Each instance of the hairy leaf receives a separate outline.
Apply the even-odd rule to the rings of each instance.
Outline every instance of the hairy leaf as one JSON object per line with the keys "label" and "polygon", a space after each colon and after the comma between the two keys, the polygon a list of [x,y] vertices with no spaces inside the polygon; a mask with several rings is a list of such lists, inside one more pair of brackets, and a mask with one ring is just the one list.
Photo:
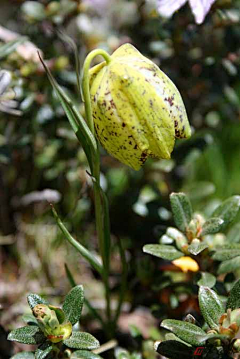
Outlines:
{"label": "hairy leaf", "polygon": [[183,322],[179,320],[170,319],[166,319],[161,323],[161,327],[162,327],[169,330],[175,334],[178,337],[184,341],[190,344],[194,345],[198,345],[202,343],[203,342],[196,337],[198,336],[202,336],[206,334],[202,329],[195,325],[187,322]]}
{"label": "hairy leaf", "polygon": [[183,253],[179,251],[174,247],[170,245],[150,244],[148,244],[143,247],[143,251],[146,253],[162,258],[168,260],[173,260],[179,258],[183,256]]}
{"label": "hairy leaf", "polygon": [[29,305],[32,310],[35,306],[39,304],[43,304],[47,305],[49,303],[46,300],[37,294],[29,294],[27,298],[28,302]]}
{"label": "hairy leaf", "polygon": [[185,193],[171,193],[170,198],[171,206],[174,218],[174,220],[177,226],[181,231],[185,231],[192,217],[192,208],[189,199]]}
{"label": "hairy leaf", "polygon": [[222,302],[216,293],[216,292],[209,288],[204,286],[201,286],[199,290],[198,299],[199,297],[199,304],[201,311],[202,314],[206,322],[209,326],[212,329],[216,329],[218,328],[219,320],[221,316],[225,312],[224,307]]}
{"label": "hairy leaf", "polygon": [[8,340],[26,344],[39,344],[43,343],[46,338],[45,337],[43,333],[38,326],[33,325],[31,326],[27,326],[16,329],[10,332],[8,336]]}
{"label": "hairy leaf", "polygon": [[64,340],[64,344],[70,348],[77,349],[81,349],[92,350],[98,348],[99,346],[100,345],[98,340],[90,334],[89,333],[81,332],[73,332],[72,336],[68,339]]}
{"label": "hairy leaf", "polygon": [[230,292],[227,302],[226,308],[229,309],[229,308],[233,310],[236,309],[240,308],[240,280],[238,280],[234,285]]}
{"label": "hairy leaf", "polygon": [[66,316],[66,321],[70,321],[73,326],[78,320],[79,320],[81,315],[84,298],[84,294],[83,287],[82,285],[79,285],[75,287],[71,289],[71,290],[67,295],[63,304],[63,310]]}

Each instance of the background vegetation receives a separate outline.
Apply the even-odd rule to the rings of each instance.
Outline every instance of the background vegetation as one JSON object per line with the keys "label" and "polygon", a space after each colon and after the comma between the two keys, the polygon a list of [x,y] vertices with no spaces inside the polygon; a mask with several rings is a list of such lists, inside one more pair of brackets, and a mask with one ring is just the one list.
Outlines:
{"label": "background vegetation", "polygon": [[[6,358],[27,347],[5,341],[7,331],[21,325],[21,315],[27,311],[26,295],[32,291],[46,296],[58,306],[71,288],[63,265],[67,262],[76,282],[84,286],[86,297],[100,312],[104,305],[103,287],[99,277],[64,239],[57,227],[48,203],[53,203],[73,236],[93,252],[97,250],[91,180],[88,175],[86,158],[73,133],[36,54],[36,48],[40,49],[45,60],[55,77],[83,113],[77,93],[73,50],[62,38],[61,32],[68,34],[77,44],[81,64],[89,51],[100,47],[111,53],[123,43],[130,42],[158,65],[174,81],[182,95],[193,131],[190,141],[178,141],[171,160],[148,161],[140,171],[136,172],[119,163],[101,150],[102,185],[109,199],[112,238],[115,249],[111,258],[111,286],[113,299],[120,287],[122,267],[117,248],[118,238],[122,239],[128,262],[128,277],[123,309],[119,321],[116,337],[120,346],[129,350],[142,351],[144,358],[156,358],[151,341],[160,339],[159,322],[166,317],[180,319],[190,312],[198,315],[197,295],[173,291],[163,285],[163,270],[176,281],[186,279],[171,263],[143,254],[142,245],[157,242],[169,226],[174,225],[169,198],[171,192],[183,191],[189,196],[195,211],[208,216],[221,201],[240,192],[240,76],[240,52],[239,48],[240,28],[240,1],[218,0],[202,25],[197,25],[187,4],[170,19],[164,19],[158,14],[155,0],[69,0],[43,1],[1,1],[0,22],[0,46],[20,35],[26,37],[22,43],[2,54],[0,58],[1,70],[10,70],[12,77],[7,99],[0,97],[0,294],[1,338],[4,342],[0,356]],[[80,321],[84,329],[92,333],[103,343],[108,340],[99,323],[85,307]],[[13,91],[17,105],[11,101]]]}

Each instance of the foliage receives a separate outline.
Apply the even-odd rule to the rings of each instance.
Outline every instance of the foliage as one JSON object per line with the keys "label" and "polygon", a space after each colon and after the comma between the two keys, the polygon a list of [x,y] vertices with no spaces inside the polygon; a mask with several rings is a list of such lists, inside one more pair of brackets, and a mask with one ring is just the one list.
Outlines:
{"label": "foliage", "polygon": [[183,321],[169,319],[163,320],[160,326],[170,331],[173,334],[166,334],[164,341],[156,343],[156,348],[157,352],[172,359],[182,356],[192,358],[198,347],[202,347],[202,358],[210,358],[215,357],[222,358],[231,358],[234,353],[239,353],[239,339],[236,338],[239,331],[240,320],[239,296],[239,285],[240,281],[237,281],[230,292],[227,305],[222,301],[215,291],[206,286],[200,286],[198,296],[201,313],[206,323],[204,331],[194,317],[191,316],[191,323],[187,318]]}
{"label": "foliage", "polygon": [[[1,322],[6,330],[20,325],[15,313],[25,312],[24,297],[32,291],[51,296],[59,303],[69,284],[83,283],[88,293],[81,321],[82,330],[91,332],[103,342],[114,336],[122,349],[109,349],[109,356],[150,359],[158,357],[153,351],[153,340],[163,340],[166,329],[156,329],[159,320],[182,320],[189,312],[188,321],[197,320],[196,325],[208,335],[208,330],[220,331],[217,313],[221,311],[220,301],[214,315],[207,319],[204,314],[205,302],[197,298],[199,287],[208,289],[212,295],[205,306],[210,308],[216,295],[222,301],[226,314],[240,307],[237,299],[238,287],[233,284],[239,279],[240,251],[239,197],[240,189],[239,66],[239,32],[240,0],[218,0],[201,15],[207,15],[200,27],[194,21],[202,14],[194,11],[195,1],[189,1],[168,19],[159,16],[161,0],[101,0],[19,1],[11,2],[3,0],[1,4],[0,49],[1,72],[0,77],[0,238],[2,263],[0,285],[4,282],[0,297],[2,307]],[[112,159],[100,146],[101,174],[101,186],[96,186],[105,209],[108,201],[110,217],[104,216],[105,226],[111,219],[111,232],[104,231],[111,240],[111,252],[100,250],[98,237],[95,230],[93,176],[89,146],[97,147],[88,130],[84,105],[80,92],[80,79],[83,60],[92,49],[102,49],[111,54],[124,43],[131,43],[146,57],[159,66],[176,85],[184,101],[192,131],[192,137],[187,141],[177,141],[170,161],[150,159],[138,173]],[[206,339],[204,355],[210,358],[233,355],[235,339]],[[162,352],[169,349],[169,340],[174,341],[172,357],[191,356],[193,348],[176,339],[176,334],[168,333],[160,345]],[[98,359],[100,355],[84,349],[65,350],[74,357]],[[37,55],[37,49],[54,78],[55,82],[50,83]],[[127,323],[136,320],[135,326],[145,334],[130,335]],[[25,316],[31,330],[28,339],[32,343],[32,326],[37,325],[36,318]],[[1,356],[7,359],[23,347],[16,345]],[[37,357],[47,354],[51,346],[39,346]],[[17,353],[14,358],[34,358],[33,352]],[[149,315],[154,324],[145,324],[143,313]],[[157,254],[153,257],[142,253],[142,246],[149,252]],[[68,123],[62,104],[72,121]],[[96,65],[102,58],[94,58],[92,65]],[[150,333],[154,325],[157,332],[152,337]],[[112,302],[107,314],[106,301]],[[1,346],[4,352],[6,331]],[[39,341],[43,336],[37,332],[35,336]],[[77,45],[66,39],[66,33]],[[54,205],[51,212],[48,202]]]}
{"label": "foliage", "polygon": [[24,358],[22,359],[35,358],[42,359],[46,357],[51,358],[65,357],[70,358],[66,351],[66,347],[73,349],[81,349],[81,351],[75,351],[71,358],[78,358],[80,353],[82,358],[96,359],[93,353],[91,354],[90,350],[98,348],[99,344],[98,340],[88,333],[84,332],[72,331],[73,326],[80,320],[84,298],[83,287],[79,285],[72,288],[65,298],[62,309],[51,305],[37,294],[28,294],[28,302],[33,314],[28,316],[27,321],[27,326],[16,329],[10,332],[8,336],[8,340],[26,344],[34,344],[38,345],[34,355],[30,352],[23,352],[12,357],[16,359]]}

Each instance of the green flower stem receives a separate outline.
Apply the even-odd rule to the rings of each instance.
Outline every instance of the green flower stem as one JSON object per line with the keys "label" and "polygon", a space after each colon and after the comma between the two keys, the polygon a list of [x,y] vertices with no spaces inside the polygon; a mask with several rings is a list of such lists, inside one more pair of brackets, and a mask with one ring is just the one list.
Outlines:
{"label": "green flower stem", "polygon": [[92,116],[92,112],[90,96],[89,81],[89,71],[91,63],[94,57],[100,55],[103,57],[107,64],[110,63],[111,59],[110,55],[106,52],[104,50],[99,49],[95,50],[94,50],[90,53],[89,53],[84,62],[83,69],[83,78],[82,82],[83,98],[85,105],[86,116],[90,130],[94,135],[94,124]]}
{"label": "green flower stem", "polygon": [[[98,236],[100,253],[102,258],[103,266],[103,279],[105,288],[106,304],[106,313],[109,326],[111,326],[111,319],[110,296],[109,279],[110,237],[110,232],[109,223],[103,219],[108,217],[108,213],[106,213],[106,206],[104,206],[101,190],[100,181],[100,159],[99,146],[97,149],[97,153],[92,153],[92,170],[94,193],[95,205],[96,227]],[[103,50],[99,49],[91,52],[86,58],[83,67],[83,80],[82,82],[83,98],[85,105],[85,110],[87,122],[91,131],[94,136],[95,133],[94,128],[94,124],[93,120],[89,84],[89,71],[91,63],[94,57],[101,55],[105,60],[108,64],[111,60],[110,56]],[[109,241],[106,242],[106,238],[109,238]]]}

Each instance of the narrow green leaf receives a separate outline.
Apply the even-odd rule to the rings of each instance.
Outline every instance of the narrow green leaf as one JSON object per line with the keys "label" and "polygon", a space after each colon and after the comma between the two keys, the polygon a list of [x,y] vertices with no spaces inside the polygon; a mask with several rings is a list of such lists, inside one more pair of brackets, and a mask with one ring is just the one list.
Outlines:
{"label": "narrow green leaf", "polygon": [[33,316],[35,315],[29,314],[24,314],[22,317],[22,319],[26,324],[31,325],[38,325],[37,319]]}
{"label": "narrow green leaf", "polygon": [[35,355],[35,359],[43,359],[47,357],[49,353],[53,350],[53,347],[51,343],[47,342],[43,344],[36,350]]}
{"label": "narrow green leaf", "polygon": [[27,40],[27,38],[25,37],[18,37],[18,38],[7,43],[1,46],[0,47],[0,60],[1,60],[7,56],[9,55],[16,50],[19,45]]}
{"label": "narrow green leaf", "polygon": [[66,34],[61,31],[58,31],[58,33],[61,39],[71,47],[74,53],[75,61],[75,70],[76,74],[77,86],[81,101],[83,98],[81,88],[80,69],[81,69],[80,58],[78,50],[76,43],[72,40],[73,39]]}
{"label": "narrow green leaf", "polygon": [[188,250],[191,254],[196,255],[197,255],[207,248],[208,248],[208,244],[200,241],[199,239],[194,239],[190,245],[188,246]]}
{"label": "narrow green leaf", "polygon": [[170,359],[178,359],[182,358],[187,359],[192,359],[193,355],[194,349],[178,341],[172,340],[168,340],[160,343],[156,349],[157,352],[162,355]]}
{"label": "narrow green leaf", "polygon": [[213,274],[206,272],[201,272],[201,277],[198,281],[197,284],[200,286],[206,286],[210,288],[214,287],[214,286],[216,283],[216,278]]}
{"label": "narrow green leaf", "polygon": [[170,245],[150,244],[148,244],[143,247],[143,252],[156,256],[163,259],[169,260],[173,260],[179,258],[183,256],[183,253],[179,251],[174,247]]}
{"label": "narrow green leaf", "polygon": [[72,274],[67,264],[66,263],[64,264],[67,277],[71,286],[73,287],[77,286],[77,284],[74,279]]}
{"label": "narrow green leaf", "polygon": [[240,222],[237,223],[233,226],[232,227],[229,231],[227,235],[227,241],[230,243],[239,243],[240,241]]}
{"label": "narrow green leaf", "polygon": [[100,345],[98,340],[90,334],[89,333],[81,332],[73,332],[72,336],[68,339],[64,340],[63,343],[68,347],[73,349],[77,349],[92,350],[98,348]]}
{"label": "narrow green leaf", "polygon": [[202,343],[202,341],[198,340],[197,336],[206,335],[206,334],[202,329],[195,325],[190,323],[172,319],[166,319],[161,323],[161,327],[162,327],[169,330],[175,334],[178,337],[184,341],[190,344],[194,345],[198,345]]}
{"label": "narrow green leaf", "polygon": [[97,154],[97,144],[96,140],[88,126],[78,110],[72,102],[71,100],[62,89],[58,84],[52,75],[50,71],[43,61],[40,55],[39,56],[42,64],[48,76],[49,80],[57,94],[63,108],[73,129],[74,132],[82,145],[88,160],[91,170],[92,168],[92,154]]}
{"label": "narrow green leaf", "polygon": [[238,280],[234,285],[231,290],[227,301],[226,309],[232,309],[232,310],[240,308],[240,280]]}
{"label": "narrow green leaf", "polygon": [[64,225],[60,219],[56,211],[52,205],[52,211],[55,218],[58,226],[64,235],[67,240],[83,257],[92,265],[94,269],[100,273],[102,276],[103,270],[102,266],[100,263],[90,251],[88,250],[73,238]]}
{"label": "narrow green leaf", "polygon": [[218,232],[222,229],[222,225],[224,224],[224,220],[221,218],[211,218],[205,222],[202,227],[201,237],[202,236],[209,234],[214,234]]}
{"label": "narrow green leaf", "polygon": [[71,356],[70,359],[101,359],[103,358],[98,355],[90,351],[84,350],[79,350],[75,351]]}
{"label": "narrow green leaf", "polygon": [[206,322],[212,330],[213,329],[218,329],[219,321],[219,320],[221,316],[225,312],[224,307],[222,302],[216,293],[216,292],[209,288],[204,286],[199,287],[199,292],[198,296],[200,309],[203,316]]}
{"label": "narrow green leaf", "polygon": [[232,222],[236,216],[239,210],[240,206],[240,196],[232,196],[226,200],[213,212],[212,217],[218,217],[224,220],[223,227],[225,228],[228,224]]}
{"label": "narrow green leaf", "polygon": [[215,260],[223,261],[227,260],[240,256],[240,244],[231,244],[229,245],[225,245],[221,247],[216,248],[216,250],[212,257]]}
{"label": "narrow green leaf", "polygon": [[83,305],[84,297],[83,285],[79,285],[73,288],[72,288],[65,298],[63,305],[63,310],[66,316],[65,321],[70,321],[72,325],[76,324],[79,320],[81,315]]}
{"label": "narrow green leaf", "polygon": [[240,268],[240,256],[237,256],[237,257],[227,260],[223,261],[220,265],[218,269],[218,274],[229,273],[229,272],[233,272]]}
{"label": "narrow green leaf", "polygon": [[170,201],[173,214],[174,218],[174,220],[177,226],[181,231],[185,231],[188,225],[192,218],[192,208],[189,199],[185,193],[172,193],[170,196]]}
{"label": "narrow green leaf", "polygon": [[29,294],[27,297],[28,303],[31,309],[33,309],[36,305],[41,304],[46,304],[47,306],[48,302],[46,300],[37,294]]}
{"label": "narrow green leaf", "polygon": [[26,344],[39,344],[43,343],[46,338],[45,337],[43,333],[38,326],[33,325],[31,326],[27,326],[16,329],[10,332],[8,336],[8,340]]}
{"label": "narrow green leaf", "polygon": [[11,357],[10,359],[35,359],[35,356],[33,352],[28,352],[25,351],[18,353]]}

